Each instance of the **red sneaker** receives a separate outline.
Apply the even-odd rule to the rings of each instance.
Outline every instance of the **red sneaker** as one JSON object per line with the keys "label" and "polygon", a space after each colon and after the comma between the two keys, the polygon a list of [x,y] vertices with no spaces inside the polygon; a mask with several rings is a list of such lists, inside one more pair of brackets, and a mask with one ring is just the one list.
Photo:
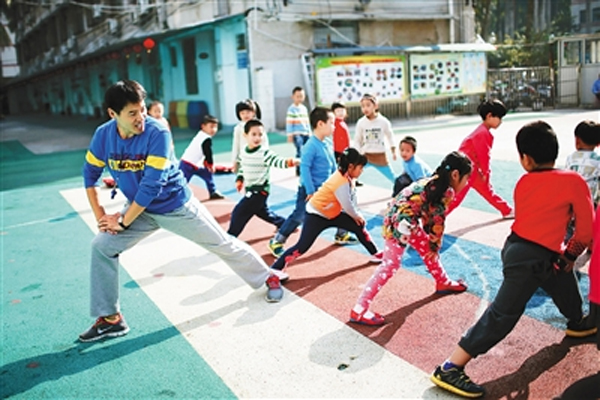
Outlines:
{"label": "red sneaker", "polygon": [[352,309],[350,316],[350,322],[364,325],[373,326],[380,326],[386,323],[384,317],[377,313],[373,313],[374,315],[368,319],[364,317],[364,312],[361,314],[359,314]]}
{"label": "red sneaker", "polygon": [[111,188],[115,187],[115,180],[111,177],[106,177],[102,179],[103,183],[107,186],[105,187]]}
{"label": "red sneaker", "polygon": [[450,294],[461,293],[467,290],[467,286],[462,280],[452,281],[452,280],[447,283],[442,284],[438,283],[436,285],[436,294]]}

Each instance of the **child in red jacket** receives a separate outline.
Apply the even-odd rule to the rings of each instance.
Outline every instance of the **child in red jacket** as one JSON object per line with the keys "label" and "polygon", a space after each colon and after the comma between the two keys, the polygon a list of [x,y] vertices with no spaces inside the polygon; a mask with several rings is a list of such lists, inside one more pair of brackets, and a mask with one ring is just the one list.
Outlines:
{"label": "child in red jacket", "polygon": [[467,155],[471,161],[473,166],[473,171],[465,188],[456,194],[453,200],[448,207],[447,215],[460,205],[467,194],[470,188],[474,189],[487,201],[495,208],[501,212],[503,218],[507,219],[514,218],[513,209],[505,200],[495,193],[491,185],[491,179],[490,154],[494,138],[489,130],[498,128],[507,112],[506,108],[502,102],[498,100],[488,100],[481,103],[478,108],[478,112],[484,121],[468,136],[464,139],[459,148],[459,150]]}

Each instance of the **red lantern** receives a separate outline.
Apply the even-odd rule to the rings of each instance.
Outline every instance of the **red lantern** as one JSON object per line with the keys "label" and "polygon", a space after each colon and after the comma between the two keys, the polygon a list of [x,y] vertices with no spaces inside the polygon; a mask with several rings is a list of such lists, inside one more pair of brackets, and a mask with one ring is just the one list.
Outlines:
{"label": "red lantern", "polygon": [[155,46],[156,45],[155,41],[151,38],[146,38],[143,42],[143,46],[147,51],[152,50]]}
{"label": "red lantern", "polygon": [[138,44],[136,44],[133,46],[133,50],[135,53],[139,53],[141,52],[143,48],[142,49],[142,45]]}

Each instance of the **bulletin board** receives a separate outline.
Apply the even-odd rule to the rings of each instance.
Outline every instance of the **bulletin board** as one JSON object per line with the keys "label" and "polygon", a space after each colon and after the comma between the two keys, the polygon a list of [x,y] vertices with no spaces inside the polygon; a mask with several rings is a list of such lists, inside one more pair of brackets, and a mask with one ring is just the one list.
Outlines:
{"label": "bulletin board", "polygon": [[371,56],[360,56],[317,58],[315,62],[317,91],[317,104],[322,105],[329,105],[335,102],[343,102],[347,105],[358,105],[362,96],[367,93],[375,95],[383,102],[388,101],[404,101],[407,95],[406,55],[373,55]]}
{"label": "bulletin board", "polygon": [[486,92],[487,59],[484,53],[442,53],[440,54],[410,54],[410,91],[413,98],[444,95],[468,94]]}

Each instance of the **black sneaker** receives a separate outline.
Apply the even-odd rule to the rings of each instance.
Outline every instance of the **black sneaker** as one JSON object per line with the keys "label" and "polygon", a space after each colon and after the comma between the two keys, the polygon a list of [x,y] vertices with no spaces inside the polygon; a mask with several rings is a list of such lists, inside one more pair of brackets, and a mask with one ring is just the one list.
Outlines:
{"label": "black sneaker", "polygon": [[576,338],[582,338],[586,337],[591,336],[597,333],[597,328],[590,319],[588,314],[578,322],[569,321],[567,324],[567,328],[565,332],[565,336]]}
{"label": "black sneaker", "polygon": [[450,368],[448,371],[444,371],[439,365],[430,378],[433,383],[446,390],[461,396],[471,398],[477,398],[483,396],[485,393],[485,389],[481,386],[474,383],[470,379],[464,372],[464,367],[461,368],[457,367]]}
{"label": "black sneaker", "polygon": [[79,340],[82,342],[91,342],[107,337],[116,337],[126,335],[130,330],[123,317],[119,313],[119,319],[114,323],[109,322],[103,317],[98,318],[93,326],[91,327],[85,332],[79,335]]}
{"label": "black sneaker", "polygon": [[279,277],[274,274],[269,276],[269,277],[266,281],[267,288],[268,288],[267,292],[266,297],[267,302],[279,302],[283,297],[283,289],[281,288],[280,281]]}
{"label": "black sneaker", "polygon": [[224,199],[225,197],[224,195],[217,191],[214,192],[210,194],[210,198],[211,200]]}

